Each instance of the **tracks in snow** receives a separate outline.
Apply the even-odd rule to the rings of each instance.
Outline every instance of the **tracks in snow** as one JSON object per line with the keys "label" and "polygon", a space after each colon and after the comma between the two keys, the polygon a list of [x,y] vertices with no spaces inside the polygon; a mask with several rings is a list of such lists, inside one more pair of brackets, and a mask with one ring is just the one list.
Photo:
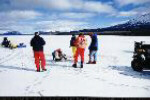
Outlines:
{"label": "tracks in snow", "polygon": [[27,96],[35,94],[36,96],[38,93],[39,96],[43,96],[45,95],[41,93],[45,90],[41,90],[41,89],[37,87],[41,87],[40,86],[45,79],[50,75],[50,69],[51,71],[50,67],[48,70],[44,72],[39,72],[34,74],[39,74],[35,77],[37,78],[31,83],[33,84],[28,85],[25,89],[25,95],[27,95]]}

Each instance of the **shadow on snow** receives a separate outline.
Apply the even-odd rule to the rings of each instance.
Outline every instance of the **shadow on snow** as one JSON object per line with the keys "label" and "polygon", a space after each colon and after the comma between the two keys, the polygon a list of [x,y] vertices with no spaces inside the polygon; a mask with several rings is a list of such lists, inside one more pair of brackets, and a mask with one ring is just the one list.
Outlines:
{"label": "shadow on snow", "polygon": [[65,67],[73,67],[71,66],[73,65],[69,64],[73,62],[71,60],[59,61],[55,62],[54,60],[47,60],[46,62],[48,63],[46,65],[50,66],[54,66]]}
{"label": "shadow on snow", "polygon": [[0,68],[12,69],[19,70],[32,71],[36,72],[35,71],[34,69],[24,68],[17,67],[13,66],[8,66],[0,65]]}
{"label": "shadow on snow", "polygon": [[128,53],[133,53],[135,51],[123,50],[123,52]]}
{"label": "shadow on snow", "polygon": [[138,78],[143,79],[141,78],[148,79],[150,78],[150,71],[146,71],[138,72],[134,71],[131,67],[127,66],[109,66],[109,68],[111,68],[113,70],[117,70],[119,73],[120,74],[127,76],[133,77],[134,78]]}

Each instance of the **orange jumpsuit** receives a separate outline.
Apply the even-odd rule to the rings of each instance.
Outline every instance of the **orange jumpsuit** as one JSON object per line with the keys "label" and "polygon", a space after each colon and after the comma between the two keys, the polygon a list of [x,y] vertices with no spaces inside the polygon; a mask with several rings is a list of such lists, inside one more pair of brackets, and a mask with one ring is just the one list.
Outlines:
{"label": "orange jumpsuit", "polygon": [[81,57],[81,61],[83,64],[84,60],[84,53],[87,43],[87,41],[84,35],[80,35],[82,36],[78,36],[76,40],[76,44],[75,42],[77,48],[74,58],[74,63],[76,64],[78,62],[78,58],[79,54]]}

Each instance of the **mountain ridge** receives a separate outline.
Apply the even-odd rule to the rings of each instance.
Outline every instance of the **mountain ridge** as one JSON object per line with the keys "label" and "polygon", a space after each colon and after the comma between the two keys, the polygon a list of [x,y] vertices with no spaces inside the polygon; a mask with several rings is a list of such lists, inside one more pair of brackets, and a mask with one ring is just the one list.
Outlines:
{"label": "mountain ridge", "polygon": [[80,32],[101,32],[102,35],[102,33],[107,34],[107,33],[109,34],[116,35],[114,34],[127,35],[150,35],[150,13],[148,13],[143,15],[142,15],[132,19],[124,23],[111,26],[103,28],[93,29],[88,29],[80,30]]}

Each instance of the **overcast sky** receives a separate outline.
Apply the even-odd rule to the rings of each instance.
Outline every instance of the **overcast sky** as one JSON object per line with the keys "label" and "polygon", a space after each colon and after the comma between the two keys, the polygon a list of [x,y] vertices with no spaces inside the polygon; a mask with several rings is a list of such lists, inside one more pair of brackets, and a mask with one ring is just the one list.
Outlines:
{"label": "overcast sky", "polygon": [[19,31],[23,33],[32,33],[36,31],[69,31],[82,29],[87,28],[100,28],[125,22],[128,20],[136,17],[150,12],[150,0],[0,0],[0,33],[1,33],[14,30]]}

